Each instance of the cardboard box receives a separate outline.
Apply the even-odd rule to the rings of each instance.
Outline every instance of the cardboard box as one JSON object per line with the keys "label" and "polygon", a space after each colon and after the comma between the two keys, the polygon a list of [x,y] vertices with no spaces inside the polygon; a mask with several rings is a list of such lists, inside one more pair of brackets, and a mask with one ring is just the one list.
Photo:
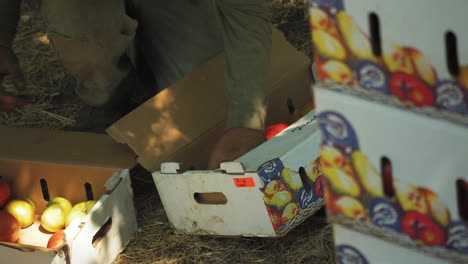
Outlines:
{"label": "cardboard box", "polygon": [[[29,263],[111,263],[130,241],[137,229],[136,217],[133,205],[133,193],[128,169],[135,165],[135,156],[127,147],[116,143],[107,135],[70,132],[42,129],[0,128],[0,174],[11,187],[12,198],[29,198],[34,202],[38,217],[32,226],[22,229],[19,244],[0,242],[0,262]],[[40,216],[44,210],[49,199],[55,197],[65,197],[73,204],[92,199],[99,200],[82,222],[76,221],[65,229],[67,244],[56,250],[47,248],[47,243],[52,234],[44,232],[40,229]]]}
{"label": "cardboard box", "polygon": [[283,236],[321,208],[324,203],[322,185],[324,178],[321,174],[318,163],[319,149],[319,135],[315,112],[311,112],[279,134],[233,162],[221,163],[221,170],[209,171],[180,171],[179,163],[163,163],[161,172],[153,172],[153,177],[167,215],[174,228],[179,232],[203,235],[231,236],[274,237]]}
{"label": "cardboard box", "polygon": [[[206,171],[209,156],[214,144],[224,131],[227,108],[227,102],[224,78],[224,56],[220,55],[200,67],[183,79],[148,101],[108,129],[108,133],[118,141],[128,144],[138,155],[138,161],[153,174],[157,188],[171,222],[178,231],[194,234],[205,234],[225,236],[281,236],[322,206],[323,200],[319,197],[311,196],[309,202],[313,203],[308,210],[301,210],[297,196],[299,190],[289,190],[279,179],[277,188],[284,188],[285,199],[279,207],[270,212],[271,220],[264,202],[263,185],[257,173],[259,166],[266,162],[276,166],[289,166],[296,181],[301,165],[312,170],[312,164],[318,156],[318,145],[315,138],[316,125],[309,125],[309,134],[297,132],[286,141],[276,139],[254,150],[252,154],[236,163],[225,164],[226,173]],[[274,28],[271,70],[267,90],[269,105],[266,123],[271,124],[288,121],[290,114],[288,110],[288,98],[298,108],[312,101],[310,59],[296,50],[285,39],[282,33]],[[238,174],[237,178],[246,178],[248,187],[237,189],[231,173]],[[293,222],[280,224],[283,211],[289,202],[288,211],[284,215],[288,219],[298,214]],[[195,199],[204,202],[212,203],[212,199],[227,200],[226,205],[198,204]],[[295,126],[301,126],[313,119],[313,112],[308,118]],[[164,168],[160,168],[162,162],[175,162],[179,164],[166,163]],[[214,197],[206,198],[206,192],[211,192]],[[245,220],[246,216],[251,219],[248,224]],[[294,155],[301,156],[295,160]],[[280,178],[279,174],[274,177]]]}
{"label": "cardboard box", "polygon": [[[314,86],[321,134],[321,168],[326,178],[325,193],[328,217],[334,226],[337,263],[347,263],[352,260],[358,263],[468,263],[467,175],[468,129],[466,67],[457,64],[468,62],[468,50],[461,46],[468,41],[468,35],[464,33],[468,3],[464,1],[409,1],[359,0],[346,1],[310,0],[311,24],[315,58],[314,73],[318,83]],[[455,55],[454,38],[458,44],[458,51]]]}

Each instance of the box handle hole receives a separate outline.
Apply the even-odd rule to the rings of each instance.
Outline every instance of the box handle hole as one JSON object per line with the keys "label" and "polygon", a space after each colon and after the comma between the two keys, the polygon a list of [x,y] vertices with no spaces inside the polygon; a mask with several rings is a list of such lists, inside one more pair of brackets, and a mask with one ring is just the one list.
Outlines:
{"label": "box handle hole", "polygon": [[85,183],[84,186],[86,194],[86,198],[88,201],[93,200],[94,200],[94,197],[92,189],[92,185],[89,183]]}
{"label": "box handle hole", "polygon": [[457,44],[457,38],[454,32],[448,31],[445,35],[446,52],[447,64],[448,70],[452,76],[457,77],[458,77],[460,72],[459,67],[458,55]]}
{"label": "box handle hole", "polygon": [[43,198],[45,201],[49,201],[50,199],[50,197],[48,189],[47,181],[43,178],[41,178],[40,181],[41,189],[43,197]]}
{"label": "box handle hole", "polygon": [[308,176],[304,168],[305,167],[300,167],[299,170],[299,174],[306,193],[311,193],[312,189],[311,185],[308,179]]}
{"label": "box handle hole", "polygon": [[218,192],[202,193],[197,192],[195,193],[194,194],[194,198],[197,203],[202,204],[225,204],[227,203],[227,199],[225,195],[222,193]]}
{"label": "box handle hole", "polygon": [[377,14],[373,12],[372,11],[369,15],[369,20],[371,43],[372,50],[373,54],[377,57],[381,57],[382,53],[381,43],[380,22],[379,18]]}
{"label": "box handle hole", "polygon": [[459,214],[460,218],[465,221],[468,221],[468,184],[465,180],[461,179],[457,179],[456,184],[457,198]]}
{"label": "box handle hole", "polygon": [[296,110],[296,109],[293,102],[291,98],[288,98],[286,103],[287,103],[288,112],[291,114],[294,114]]}
{"label": "box handle hole", "polygon": [[385,156],[381,158],[381,172],[383,184],[383,190],[385,195],[390,198],[394,197],[395,193],[393,183],[393,178],[392,165],[390,159]]}
{"label": "box handle hole", "polygon": [[92,246],[95,247],[98,245],[110,230],[112,226],[112,218],[109,218],[99,229],[93,237],[92,240]]}

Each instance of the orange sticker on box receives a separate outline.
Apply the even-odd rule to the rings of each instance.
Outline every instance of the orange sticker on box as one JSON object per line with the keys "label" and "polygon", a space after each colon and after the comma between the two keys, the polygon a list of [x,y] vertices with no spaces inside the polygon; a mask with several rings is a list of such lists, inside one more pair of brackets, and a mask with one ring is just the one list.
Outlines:
{"label": "orange sticker on box", "polygon": [[254,187],[256,186],[254,181],[253,177],[246,177],[244,178],[233,178],[233,180],[237,188],[248,187]]}

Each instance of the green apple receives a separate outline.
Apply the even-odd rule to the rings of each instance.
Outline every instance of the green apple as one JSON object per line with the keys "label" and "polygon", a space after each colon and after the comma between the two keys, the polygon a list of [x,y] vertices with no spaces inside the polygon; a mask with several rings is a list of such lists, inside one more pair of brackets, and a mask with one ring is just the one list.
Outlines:
{"label": "green apple", "polygon": [[20,224],[21,228],[26,228],[30,226],[34,221],[35,217],[35,207],[31,200],[27,199],[16,199],[8,202],[4,210],[8,212],[13,215],[17,219]]}
{"label": "green apple", "polygon": [[65,228],[65,223],[66,215],[64,210],[60,204],[54,204],[49,206],[44,210],[44,211],[41,217],[41,224],[44,229],[48,231],[53,233]]}
{"label": "green apple", "polygon": [[71,211],[72,207],[72,205],[70,201],[62,197],[55,197],[48,202],[47,207],[54,205],[57,205],[61,207],[66,215]]}
{"label": "green apple", "polygon": [[66,219],[65,226],[68,227],[73,221],[78,220],[82,221],[89,212],[90,212],[93,207],[97,202],[96,200],[89,200],[91,201],[82,202],[75,205],[71,210]]}

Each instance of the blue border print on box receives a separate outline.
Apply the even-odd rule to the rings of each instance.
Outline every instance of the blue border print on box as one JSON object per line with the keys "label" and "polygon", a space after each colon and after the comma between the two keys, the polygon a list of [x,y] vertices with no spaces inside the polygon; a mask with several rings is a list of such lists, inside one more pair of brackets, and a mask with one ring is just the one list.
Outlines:
{"label": "blue border print on box", "polygon": [[353,247],[349,245],[340,245],[336,247],[337,259],[337,263],[340,264],[369,264],[368,260],[365,257],[360,251]]}
{"label": "blue border print on box", "polygon": [[468,109],[466,103],[464,92],[458,83],[450,80],[444,80],[437,83],[435,87],[437,105],[441,108],[449,111],[456,112],[462,114],[468,114]]}
{"label": "blue border print on box", "polygon": [[376,63],[367,60],[363,60],[358,62],[355,67],[355,73],[356,79],[359,85],[363,88],[372,90],[376,90],[384,93],[389,94],[388,80],[387,76],[381,66]]}
{"label": "blue border print on box", "polygon": [[344,9],[344,0],[309,0],[309,2],[317,4],[322,5],[339,9]]}
{"label": "blue border print on box", "polygon": [[384,199],[378,198],[374,198],[376,199],[371,200],[369,208],[369,213],[372,223],[378,226],[382,226],[391,228],[401,233],[401,212],[394,203],[391,202]]}
{"label": "blue border print on box", "polygon": [[464,254],[468,254],[468,224],[462,221],[458,221],[460,222],[454,222],[450,224],[447,228],[447,247],[457,251]]}
{"label": "blue border print on box", "polygon": [[279,158],[277,158],[266,162],[259,166],[257,170],[260,178],[263,182],[264,184],[260,189],[263,193],[263,191],[267,184],[274,180],[280,180],[281,178],[281,173],[284,168],[285,168],[282,162]]}
{"label": "blue border print on box", "polygon": [[349,121],[340,114],[336,112],[328,111],[318,114],[319,126],[321,130],[323,143],[330,142],[342,147],[351,151],[359,149],[359,145],[356,133],[355,132]]}

